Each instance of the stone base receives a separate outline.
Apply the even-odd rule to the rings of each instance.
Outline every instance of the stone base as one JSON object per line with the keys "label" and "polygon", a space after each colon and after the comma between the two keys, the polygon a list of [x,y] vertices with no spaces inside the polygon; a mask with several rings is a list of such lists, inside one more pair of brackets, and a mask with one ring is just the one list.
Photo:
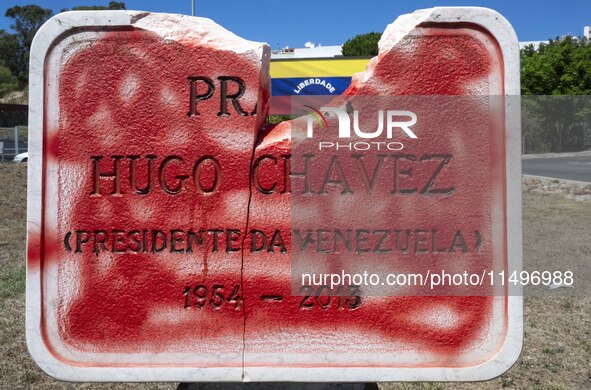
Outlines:
{"label": "stone base", "polygon": [[280,390],[328,390],[378,390],[378,383],[291,383],[180,383],[176,390]]}

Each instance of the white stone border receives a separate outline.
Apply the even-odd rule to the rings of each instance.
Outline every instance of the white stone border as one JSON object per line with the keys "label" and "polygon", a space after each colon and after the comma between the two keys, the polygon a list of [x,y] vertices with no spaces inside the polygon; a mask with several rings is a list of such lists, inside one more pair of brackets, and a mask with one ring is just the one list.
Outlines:
{"label": "white stone border", "polygon": [[[27,345],[33,358],[44,371],[59,379],[74,381],[182,381],[187,382],[240,381],[287,381],[330,382],[383,381],[470,381],[491,379],[508,370],[520,355],[523,339],[523,312],[521,295],[508,297],[508,332],[503,346],[492,359],[480,365],[462,368],[400,368],[396,367],[356,368],[251,367],[209,368],[187,367],[94,367],[71,365],[60,360],[48,349],[41,331],[42,290],[40,268],[31,266],[28,258],[27,265],[26,309],[26,333]],[[65,13],[55,16],[40,29],[33,42],[31,53],[29,96],[29,138],[30,146],[27,211],[27,253],[40,253],[40,242],[43,219],[44,112],[45,60],[53,44],[63,34],[77,27],[105,28],[132,25],[146,13],[136,11],[118,12],[114,11]],[[503,50],[505,95],[519,95],[519,50],[515,32],[504,17],[492,10],[475,7],[438,7],[402,16],[390,27],[406,31],[410,23],[414,26],[423,22],[452,23],[467,22],[479,25],[490,32]],[[508,99],[506,106],[506,129],[507,243],[509,269],[520,270],[522,262],[521,213],[521,171],[519,105]]]}

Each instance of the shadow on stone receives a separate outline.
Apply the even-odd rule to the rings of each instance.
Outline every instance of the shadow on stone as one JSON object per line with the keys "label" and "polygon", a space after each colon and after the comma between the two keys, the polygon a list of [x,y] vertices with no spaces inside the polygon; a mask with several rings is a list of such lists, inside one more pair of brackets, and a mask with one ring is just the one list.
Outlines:
{"label": "shadow on stone", "polygon": [[377,383],[296,383],[281,383],[276,383],[195,383],[180,383],[176,390],[277,390],[281,389],[290,390],[330,390],[334,389],[345,390],[378,390]]}

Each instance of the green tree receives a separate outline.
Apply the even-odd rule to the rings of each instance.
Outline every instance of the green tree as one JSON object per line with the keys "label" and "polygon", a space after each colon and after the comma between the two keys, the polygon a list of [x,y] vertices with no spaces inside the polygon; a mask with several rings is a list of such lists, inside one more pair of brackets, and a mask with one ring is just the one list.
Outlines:
{"label": "green tree", "polygon": [[16,35],[12,34],[0,29],[0,64],[8,68],[13,75],[17,75],[25,69],[27,65],[23,62],[24,58],[19,55],[20,46]]}
{"label": "green tree", "polygon": [[381,37],[381,33],[373,32],[369,32],[371,33],[361,34],[356,36],[348,40],[343,44],[342,48],[342,52],[343,56],[350,56],[354,57],[359,56],[376,56],[378,53],[378,42]]}
{"label": "green tree", "polygon": [[4,97],[8,93],[17,90],[19,87],[19,83],[18,79],[14,76],[8,68],[0,64],[0,98]]}
{"label": "green tree", "polygon": [[[16,32],[12,34],[0,29],[0,64],[8,68],[12,74],[17,77],[21,88],[26,86],[28,81],[28,69],[30,50],[33,38],[38,30],[53,14],[53,10],[40,7],[36,5],[27,5],[23,6],[14,6],[6,10],[5,16],[14,20],[10,27]],[[125,2],[110,1],[107,6],[80,6],[72,8],[75,10],[117,10],[126,9]]]}
{"label": "green tree", "polygon": [[566,36],[541,44],[537,50],[531,45],[521,50],[521,83],[522,95],[540,95],[524,97],[522,101],[522,130],[526,152],[560,152],[581,150],[585,148],[584,135],[591,122],[591,111],[588,97],[591,93],[591,43],[588,39]]}
{"label": "green tree", "polygon": [[53,10],[42,8],[36,5],[27,5],[25,6],[13,6],[7,10],[5,16],[13,19],[14,23],[10,26],[16,33],[18,40],[22,47],[30,49],[33,38],[38,29],[53,15]]}
{"label": "green tree", "polygon": [[536,51],[531,45],[521,50],[521,67],[522,95],[591,95],[591,44],[588,39],[567,36],[553,40],[546,44],[542,43]]}
{"label": "green tree", "polygon": [[11,18],[14,22],[10,27],[16,32],[15,36],[18,47],[14,54],[15,58],[16,68],[10,69],[24,86],[28,80],[28,69],[29,55],[32,41],[34,36],[43,23],[49,19],[53,14],[52,10],[43,8],[36,5],[26,5],[24,6],[13,6],[6,11],[5,16]]}
{"label": "green tree", "polygon": [[[76,11],[83,10],[125,10],[126,6],[124,2],[110,1],[107,6],[77,6],[72,8],[72,10]],[[65,12],[69,9],[62,9],[61,12]]]}

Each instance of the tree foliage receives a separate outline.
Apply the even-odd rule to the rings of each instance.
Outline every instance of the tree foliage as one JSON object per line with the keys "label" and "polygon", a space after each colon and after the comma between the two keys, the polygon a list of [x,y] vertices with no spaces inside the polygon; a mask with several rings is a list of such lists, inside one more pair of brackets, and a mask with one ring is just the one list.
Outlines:
{"label": "tree foliage", "polygon": [[381,36],[381,33],[373,32],[357,35],[356,36],[348,40],[343,44],[342,48],[342,52],[343,56],[350,56],[354,57],[365,56],[376,56],[378,53],[378,42]]}
{"label": "tree foliage", "polygon": [[0,48],[3,49],[0,55],[2,61],[20,81],[21,86],[27,85],[28,77],[28,71],[29,55],[32,41],[35,34],[42,24],[50,18],[53,14],[52,10],[43,8],[36,5],[26,5],[24,6],[13,6],[6,11],[5,16],[14,20],[10,27],[17,33],[13,34],[8,34],[3,31],[0,34]]}
{"label": "tree foliage", "polygon": [[[16,32],[12,34],[0,29],[0,64],[8,68],[11,74],[17,77],[21,88],[26,87],[28,80],[28,69],[30,48],[34,37],[39,28],[53,15],[53,11],[36,5],[27,5],[23,6],[14,6],[6,10],[5,16],[11,18],[13,22],[10,27]],[[110,1],[107,6],[82,6],[74,7],[73,10],[119,10],[126,9],[125,2]]]}
{"label": "tree foliage", "polygon": [[10,18],[14,21],[11,27],[15,32],[20,45],[24,48],[30,49],[33,38],[38,29],[53,15],[53,11],[36,5],[28,5],[24,6],[13,6],[6,11],[5,16]]}
{"label": "tree foliage", "polygon": [[[72,10],[76,11],[83,10],[125,10],[126,6],[124,2],[110,1],[107,6],[77,6],[72,8]],[[62,12],[69,10],[67,9],[62,9]]]}
{"label": "tree foliage", "polygon": [[7,93],[17,90],[19,87],[19,83],[18,79],[14,76],[8,68],[0,64],[0,98],[4,97]]}
{"label": "tree foliage", "polygon": [[20,45],[18,40],[16,34],[10,34],[3,30],[0,30],[0,65],[2,65],[9,69],[11,73],[16,76],[20,76],[21,72],[25,71],[27,67],[24,56],[20,55]]}
{"label": "tree foliage", "polygon": [[539,96],[527,96],[522,99],[522,131],[525,152],[561,152],[582,150],[590,146],[589,135],[591,131],[591,107],[589,97],[591,93],[591,42],[587,39],[568,36],[542,43],[536,51],[531,45],[521,50],[521,81],[522,95],[541,95]]}
{"label": "tree foliage", "polygon": [[591,43],[587,38],[566,37],[551,40],[548,44],[542,43],[536,51],[531,45],[521,50],[521,63],[522,95],[591,95]]}

